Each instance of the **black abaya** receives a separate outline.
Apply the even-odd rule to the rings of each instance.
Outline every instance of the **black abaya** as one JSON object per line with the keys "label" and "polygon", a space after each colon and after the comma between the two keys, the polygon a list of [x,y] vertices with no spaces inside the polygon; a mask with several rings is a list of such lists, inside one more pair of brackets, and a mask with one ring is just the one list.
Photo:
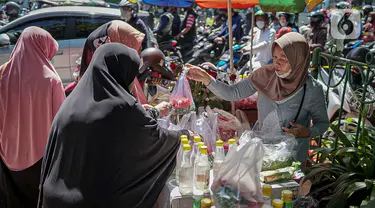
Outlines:
{"label": "black abaya", "polygon": [[108,208],[129,207],[137,207],[144,208],[153,207],[162,189],[175,166],[175,159],[178,149],[180,135],[189,133],[187,131],[175,132],[159,128],[156,122],[130,94],[128,87],[137,75],[140,61],[136,51],[118,43],[108,43],[98,48],[88,69],[75,89],[62,105],[53,123],[42,167],[41,188],[38,207],[49,208],[75,208],[98,207]]}

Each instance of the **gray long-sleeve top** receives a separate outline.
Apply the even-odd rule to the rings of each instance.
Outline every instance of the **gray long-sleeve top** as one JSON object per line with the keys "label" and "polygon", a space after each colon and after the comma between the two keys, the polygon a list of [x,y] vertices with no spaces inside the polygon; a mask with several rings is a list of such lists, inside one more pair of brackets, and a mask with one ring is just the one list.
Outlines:
{"label": "gray long-sleeve top", "polygon": [[[316,80],[310,76],[307,81],[305,99],[299,116],[296,123],[310,128],[311,133],[310,137],[318,136],[324,133],[328,129],[329,121],[325,101],[323,89],[321,85]],[[303,88],[290,97],[284,100],[275,102],[269,99],[260,93],[258,95],[258,122],[261,124],[270,113],[276,110],[279,121],[280,127],[288,127],[289,123],[293,121],[298,111],[303,95]],[[239,100],[250,96],[257,92],[257,91],[249,79],[242,80],[242,81],[233,85],[228,85],[222,82],[213,79],[207,87],[216,95],[225,100],[230,101]],[[309,149],[309,138],[297,138],[298,144],[297,155],[296,159],[302,162],[306,161],[308,149]],[[313,120],[313,126],[310,127],[310,120]]]}

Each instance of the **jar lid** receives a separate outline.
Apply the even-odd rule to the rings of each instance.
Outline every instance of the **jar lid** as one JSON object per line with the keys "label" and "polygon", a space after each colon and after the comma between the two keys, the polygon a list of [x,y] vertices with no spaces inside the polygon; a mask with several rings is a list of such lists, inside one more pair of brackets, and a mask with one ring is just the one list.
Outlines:
{"label": "jar lid", "polygon": [[201,206],[207,206],[205,207],[210,206],[212,205],[212,200],[209,198],[203,198],[201,201]]}
{"label": "jar lid", "polygon": [[195,200],[199,200],[203,199],[204,195],[204,192],[201,190],[194,190],[193,193],[193,197]]}

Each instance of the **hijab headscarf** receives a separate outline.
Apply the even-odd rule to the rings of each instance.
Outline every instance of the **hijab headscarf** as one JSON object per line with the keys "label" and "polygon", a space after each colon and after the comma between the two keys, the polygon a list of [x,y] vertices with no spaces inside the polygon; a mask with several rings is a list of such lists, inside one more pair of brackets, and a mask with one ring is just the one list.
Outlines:
{"label": "hijab headscarf", "polygon": [[85,43],[84,49],[83,51],[80,72],[81,78],[89,66],[93,54],[98,47],[106,43],[114,42],[121,43],[127,46],[136,50],[140,55],[141,51],[142,42],[145,36],[144,34],[140,32],[124,21],[114,20],[103,25],[98,28],[90,34]]}
{"label": "hijab headscarf", "polygon": [[118,43],[109,43],[98,48],[88,69],[76,88],[64,103],[54,121],[42,166],[41,189],[38,207],[68,207],[72,208],[97,207],[115,208],[120,207],[152,207],[174,168],[175,160],[179,145],[179,136],[184,132],[173,132],[158,128],[157,122],[142,107],[129,92],[129,85],[137,75],[140,62],[139,56],[135,50]]}
{"label": "hijab headscarf", "polygon": [[255,88],[269,99],[275,101],[279,101],[287,98],[297,92],[303,87],[306,82],[308,78],[308,70],[310,62],[310,53],[309,46],[305,38],[300,34],[295,32],[291,32],[284,35],[280,38],[275,41],[272,47],[272,52],[277,44],[284,52],[291,66],[291,71],[290,75],[285,78],[281,78],[276,75],[273,65],[267,65],[261,68],[250,74],[249,78]]}
{"label": "hijab headscarf", "polygon": [[61,81],[53,66],[50,61],[56,54],[58,48],[58,44],[47,31],[37,27],[29,27],[24,30],[17,43],[12,53],[8,63],[3,65],[0,70],[4,70],[0,79],[0,154],[3,161],[8,168],[15,171],[23,170],[37,163],[43,156],[47,141],[48,135],[53,119],[65,97]]}

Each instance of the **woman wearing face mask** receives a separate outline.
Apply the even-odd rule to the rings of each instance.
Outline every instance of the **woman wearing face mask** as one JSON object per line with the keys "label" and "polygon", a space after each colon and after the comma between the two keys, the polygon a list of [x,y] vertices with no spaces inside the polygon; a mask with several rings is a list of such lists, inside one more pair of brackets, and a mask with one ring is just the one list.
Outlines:
{"label": "woman wearing face mask", "polygon": [[159,127],[157,123],[158,112],[151,110],[145,111],[131,94],[132,83],[139,72],[140,60],[137,51],[118,43],[108,43],[97,49],[87,71],[71,96],[67,98],[55,119],[50,131],[49,138],[42,166],[38,208],[76,208],[99,207],[108,208],[131,207],[149,208],[154,206],[158,197],[174,168],[176,155],[180,146],[179,136],[191,134],[187,131],[170,131]]}
{"label": "woman wearing face mask", "polygon": [[[228,85],[216,80],[205,71],[198,67],[190,65],[189,77],[194,80],[202,82],[216,95],[226,100],[231,101],[239,100],[250,96],[258,91],[258,119],[261,129],[272,129],[273,132],[279,132],[283,131],[296,137],[298,144],[297,155],[296,159],[304,163],[308,155],[309,143],[309,138],[320,135],[326,131],[329,125],[328,115],[326,108],[325,99],[322,87],[316,80],[309,75],[308,70],[310,62],[310,52],[308,44],[303,36],[295,32],[291,32],[276,40],[272,46],[273,64],[264,66],[256,71],[250,74],[248,78],[234,85]],[[311,119],[314,124],[311,126]]]}
{"label": "woman wearing face mask", "polygon": [[[256,24],[255,36],[253,41],[254,47],[253,45],[253,50],[254,58],[252,58],[252,65],[253,71],[269,63],[272,58],[271,47],[275,39],[276,31],[268,27],[269,19],[268,14],[261,11],[256,12],[255,16]],[[241,69],[240,74],[242,74],[249,70],[250,65],[250,61]],[[251,45],[247,45],[243,50],[243,52],[251,52]]]}
{"label": "woman wearing face mask", "polygon": [[278,17],[281,28],[280,29],[283,27],[288,27],[292,28],[293,32],[298,32],[298,30],[293,20],[293,18],[291,14],[284,12],[283,12],[279,14]]}

